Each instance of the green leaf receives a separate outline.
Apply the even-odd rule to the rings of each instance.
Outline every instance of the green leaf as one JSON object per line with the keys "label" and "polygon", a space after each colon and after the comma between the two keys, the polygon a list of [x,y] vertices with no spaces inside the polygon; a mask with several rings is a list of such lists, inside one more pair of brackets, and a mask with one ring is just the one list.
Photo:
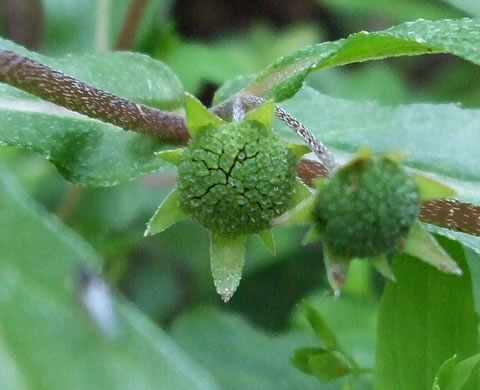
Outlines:
{"label": "green leaf", "polygon": [[433,390],[462,390],[470,377],[475,371],[478,377],[478,364],[480,361],[480,354],[477,354],[460,362],[459,363],[456,355],[444,362],[440,368],[433,384]]}
{"label": "green leaf", "polygon": [[228,302],[236,290],[240,282],[243,267],[246,241],[246,236],[226,237],[211,232],[211,247],[210,251],[211,261],[211,270],[216,290],[225,302]]}
{"label": "green leaf", "polygon": [[[222,389],[235,390],[297,389],[312,390],[319,388],[318,380],[303,374],[289,364],[288,358],[299,345],[308,345],[314,342],[314,338],[304,334],[291,332],[272,335],[254,327],[237,315],[230,313],[224,313],[210,308],[194,309],[181,316],[172,325],[172,336],[177,342],[212,373]],[[335,386],[326,386],[325,389],[330,390],[339,389]]]}
{"label": "green leaf", "polygon": [[465,19],[433,21],[419,20],[402,24],[383,31],[373,32],[360,32],[351,35],[347,38],[332,42],[321,43],[301,49],[287,56],[283,57],[264,71],[245,89],[244,93],[273,98],[278,102],[294,95],[300,89],[305,78],[311,71],[352,63],[398,56],[440,53],[449,53],[475,63],[480,63],[480,37],[478,33],[480,26],[479,21],[465,18]]}
{"label": "green leaf", "polygon": [[158,171],[169,165],[154,155],[154,153],[169,147],[150,137],[132,132],[125,132],[122,128],[75,114],[48,103],[26,99],[16,99],[0,94],[0,144],[14,146],[38,152],[51,161],[66,179],[79,184],[91,186],[109,186],[133,179],[138,176]]}
{"label": "green leaf", "polygon": [[308,303],[304,303],[302,306],[303,312],[308,322],[314,331],[317,336],[323,344],[326,350],[335,351],[340,349],[338,342],[334,333],[329,327],[321,314],[312,304]]}
{"label": "green leaf", "polygon": [[[168,147],[152,137],[131,132],[127,132],[120,128],[71,112],[0,83],[0,144],[25,148],[42,154],[54,164],[65,178],[76,183],[93,186],[109,186],[149,173],[159,171],[167,165],[152,154]],[[179,108],[183,103],[183,90],[177,78],[165,65],[146,56],[132,53],[107,53],[51,59],[31,52],[9,41],[0,39],[0,48],[13,51],[38,61],[93,85],[133,101],[167,109]]]}
{"label": "green leaf", "polygon": [[422,224],[418,221],[416,221],[408,234],[406,241],[402,250],[407,254],[416,257],[420,260],[433,266],[443,272],[461,276],[462,272],[455,262],[443,248],[438,243],[432,235],[426,231]]}
{"label": "green leaf", "polygon": [[[413,104],[394,107],[385,107],[373,102],[356,102],[333,98],[320,93],[306,86],[292,99],[281,106],[302,122],[322,141],[332,148],[343,152],[354,153],[363,145],[367,145],[376,153],[404,152],[402,163],[434,177],[453,188],[457,193],[457,197],[466,201],[480,204],[480,170],[480,155],[475,147],[480,141],[480,109],[464,109],[455,104]],[[277,123],[275,128],[283,138],[298,142],[299,138],[287,127]]]}
{"label": "green leaf", "polygon": [[330,381],[348,375],[351,371],[349,365],[338,353],[322,349],[323,348],[300,348],[295,351],[296,352],[291,360],[292,364],[303,372],[315,376],[323,381]]}
{"label": "green leaf", "polygon": [[0,174],[0,254],[0,286],[0,388],[5,389],[48,389],[52,390],[77,389],[134,389],[143,390],[158,388],[175,390],[180,388],[217,389],[211,378],[182,352],[170,338],[130,305],[121,299],[114,299],[119,332],[115,338],[108,337],[98,329],[80,302],[75,281],[79,266],[88,267],[93,270],[98,270],[100,265],[98,257],[87,244],[65,226],[41,209],[19,189],[16,183],[2,170]]}
{"label": "green leaf", "polygon": [[182,220],[187,218],[187,216],[181,209],[179,205],[179,192],[176,187],[163,201],[147,224],[146,230],[144,234],[146,236],[154,235],[163,231],[174,224]]}
{"label": "green leaf", "polygon": [[[430,390],[437,372],[444,361],[455,354],[462,360],[478,352],[478,336],[477,323],[472,294],[470,275],[461,244],[441,238],[441,243],[462,269],[463,273],[461,277],[444,274],[408,255],[400,254],[395,257],[393,267],[397,282],[388,282],[382,299],[377,326],[377,344],[375,378],[376,389],[403,390]],[[477,389],[477,378],[473,378],[470,387],[464,389]]]}

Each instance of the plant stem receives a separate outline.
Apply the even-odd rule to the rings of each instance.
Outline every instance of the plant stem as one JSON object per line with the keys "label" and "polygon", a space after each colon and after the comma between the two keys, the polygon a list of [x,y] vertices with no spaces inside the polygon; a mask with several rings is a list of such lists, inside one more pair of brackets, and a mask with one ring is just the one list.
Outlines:
{"label": "plant stem", "polygon": [[162,140],[176,144],[186,144],[189,136],[183,116],[138,104],[82,82],[74,78],[28,58],[9,51],[0,49],[0,81],[30,93],[41,98],[89,117],[107,122],[127,130],[131,130],[154,136]]}
{"label": "plant stem", "polygon": [[[58,105],[92,118],[101,120],[126,129],[154,136],[161,140],[179,145],[185,145],[190,138],[183,116],[142,105],[99,89],[30,59],[7,50],[0,49],[0,81],[20,89]],[[453,230],[480,236],[480,207],[455,200],[435,200],[423,203],[420,215],[422,221]],[[297,168],[298,175],[305,183],[311,185],[314,178],[325,176],[336,166],[332,156],[321,142],[315,139],[302,124],[277,106],[276,115],[297,130],[304,133],[303,137],[312,149],[317,151],[317,155],[323,156],[323,161],[318,162],[302,158]],[[224,103],[210,109],[223,117],[227,115],[229,104]],[[247,97],[246,101],[255,106],[261,103],[264,99]]]}
{"label": "plant stem", "polygon": [[115,46],[115,50],[127,50],[131,49],[134,39],[148,0],[131,0],[130,6],[125,17],[124,21]]}
{"label": "plant stem", "polygon": [[97,0],[97,14],[96,18],[95,41],[95,52],[103,52],[109,49],[109,45],[108,38],[108,34],[110,18],[110,0]]}

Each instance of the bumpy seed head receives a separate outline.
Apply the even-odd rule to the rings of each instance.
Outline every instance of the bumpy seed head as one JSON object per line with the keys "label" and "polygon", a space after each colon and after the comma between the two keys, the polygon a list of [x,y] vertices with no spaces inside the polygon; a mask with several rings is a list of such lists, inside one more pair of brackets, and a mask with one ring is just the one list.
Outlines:
{"label": "bumpy seed head", "polygon": [[257,233],[269,227],[271,219],[284,213],[291,203],[295,186],[295,158],[278,136],[257,121],[244,120],[240,122],[215,124],[205,128],[192,138],[180,160],[178,185],[180,193],[180,207],[189,215],[214,232],[226,235],[248,234]]}
{"label": "bumpy seed head", "polygon": [[314,209],[314,220],[325,244],[334,255],[345,258],[379,256],[396,249],[400,240],[405,237],[418,215],[420,207],[420,197],[416,182],[397,162],[388,157],[379,157],[363,156],[354,160],[335,174],[320,188]]}

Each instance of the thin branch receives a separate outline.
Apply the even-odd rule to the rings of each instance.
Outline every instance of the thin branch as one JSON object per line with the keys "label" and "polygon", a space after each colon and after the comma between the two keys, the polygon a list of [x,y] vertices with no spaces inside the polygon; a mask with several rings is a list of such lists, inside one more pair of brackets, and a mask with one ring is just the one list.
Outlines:
{"label": "thin branch", "polygon": [[127,50],[131,49],[136,33],[147,4],[149,0],[131,0],[130,6],[125,17],[122,27],[115,46],[115,50]]}
{"label": "thin branch", "polygon": [[92,118],[107,122],[125,129],[151,135],[165,141],[177,144],[184,144],[188,142],[189,136],[183,116],[176,114],[156,109],[125,99],[82,82],[77,79],[25,57],[9,51],[0,49],[0,81],[30,93],[43,99]]}

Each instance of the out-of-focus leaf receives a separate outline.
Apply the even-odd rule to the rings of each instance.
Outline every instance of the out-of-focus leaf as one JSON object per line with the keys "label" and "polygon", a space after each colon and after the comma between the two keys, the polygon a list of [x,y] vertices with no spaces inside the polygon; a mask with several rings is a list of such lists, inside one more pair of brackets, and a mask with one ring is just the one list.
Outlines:
{"label": "out-of-focus leaf", "polygon": [[291,360],[292,364],[306,374],[312,375],[324,381],[329,381],[348,375],[351,371],[348,363],[337,353],[320,348],[300,348],[295,351],[294,357]]}
{"label": "out-of-focus leaf", "polygon": [[[310,129],[317,137],[331,147],[343,152],[354,153],[360,146],[367,145],[376,152],[386,153],[391,152],[404,152],[403,164],[430,174],[454,188],[462,200],[480,204],[479,190],[480,176],[479,172],[480,158],[476,146],[480,140],[480,110],[472,109],[464,109],[454,104],[415,104],[392,107],[385,107],[373,102],[355,102],[328,97],[306,86],[292,99],[282,104],[285,109],[296,117]],[[285,126],[277,123],[276,128],[285,139],[298,141],[298,136]]]}
{"label": "out-of-focus leaf", "polygon": [[310,345],[314,343],[314,339],[300,334],[271,335],[265,334],[251,326],[236,316],[225,314],[208,309],[201,309],[183,315],[173,324],[172,333],[175,340],[188,351],[212,373],[222,389],[236,390],[293,389],[318,389],[318,380],[304,375],[289,364],[289,357],[299,345]]}
{"label": "out-of-focus leaf", "polygon": [[[463,276],[446,275],[412,257],[402,254],[395,256],[393,267],[397,282],[388,282],[383,297],[379,314],[377,332],[378,336],[377,345],[375,375],[375,384],[377,389],[406,390],[430,390],[437,372],[444,361],[456,354],[462,360],[478,352],[478,340],[477,319],[474,307],[470,275],[462,246],[458,243],[441,238],[440,242],[463,270]],[[478,389],[478,383],[475,375],[464,389]]]}
{"label": "out-of-focus leaf", "polygon": [[[343,294],[339,298],[327,297],[323,294],[319,294],[308,299],[308,303],[318,311],[321,315],[329,329],[332,329],[339,345],[362,367],[372,367],[374,362],[375,340],[376,310],[377,303],[371,301],[354,299]],[[304,315],[301,310],[296,310],[294,317],[294,323],[299,327],[310,330],[310,326],[307,322]]]}
{"label": "out-of-focus leaf", "polygon": [[462,390],[465,384],[473,372],[477,372],[478,376],[478,369],[476,369],[480,360],[480,354],[476,354],[471,357],[459,362],[456,355],[444,362],[440,368],[433,385],[433,390]]}
{"label": "out-of-focus leaf", "polygon": [[280,101],[291,97],[300,89],[305,78],[311,71],[352,63],[398,56],[440,53],[447,53],[455,55],[474,63],[480,63],[480,23],[476,20],[465,19],[433,21],[418,20],[414,22],[408,22],[379,32],[361,32],[350,35],[348,38],[332,42],[321,43],[313,46],[306,47],[280,59],[265,70],[245,89],[244,93],[270,98]]}
{"label": "out-of-focus leaf", "polygon": [[[97,27],[99,17],[105,29],[107,49],[112,49],[118,36],[129,6],[131,2],[130,0],[116,0],[112,2],[107,2],[106,12],[102,15],[99,9],[100,2],[96,0],[43,0],[45,19],[45,38],[44,49],[50,53],[59,54],[92,52],[96,51]],[[145,39],[155,22],[162,18],[171,0],[149,0],[134,38],[134,44]]]}
{"label": "out-of-focus leaf", "polygon": [[[398,0],[389,4],[389,7],[385,7],[383,0],[366,0],[361,2],[354,0],[317,0],[317,3],[326,5],[344,17],[355,17],[356,20],[363,17],[377,18],[386,17],[391,21],[397,23],[413,20],[420,18],[439,19],[453,18],[463,16],[462,13],[448,7],[437,1]],[[465,0],[458,0],[459,3]],[[466,0],[470,2],[475,0]]]}
{"label": "out-of-focus leaf", "polygon": [[276,59],[301,47],[311,44],[319,40],[320,36],[317,27],[310,25],[297,25],[293,28],[277,31],[260,25],[255,27],[243,35],[233,35],[208,44],[197,42],[180,42],[164,56],[164,60],[176,71],[186,89],[192,93],[198,91],[203,81],[220,84],[238,75],[257,71],[263,68]]}
{"label": "out-of-focus leaf", "polygon": [[448,3],[469,14],[473,16],[480,16],[480,4],[478,1],[474,0],[443,0],[443,2]]}
{"label": "out-of-focus leaf", "polygon": [[[20,147],[39,152],[52,162],[67,179],[80,184],[95,186],[107,186],[132,179],[138,176],[163,169],[167,165],[153,154],[168,146],[151,137],[131,132],[127,132],[118,127],[80,115],[45,102],[8,86],[0,84],[0,144]],[[162,63],[141,55],[129,53],[110,53],[53,60],[30,52],[8,41],[0,40],[0,47],[11,50],[39,61],[96,86],[141,103],[170,108],[178,107],[183,101],[183,91],[175,75]]]}
{"label": "out-of-focus leaf", "polygon": [[339,346],[336,338],[334,333],[329,327],[325,321],[322,316],[311,304],[305,303],[303,306],[305,316],[310,325],[320,340],[325,346],[326,350],[338,350]]}
{"label": "out-of-focus leaf", "polygon": [[94,270],[99,268],[99,259],[89,246],[55,219],[48,215],[23,194],[12,179],[3,170],[0,175],[0,254],[0,352],[1,366],[0,387],[6,389],[73,389],[155,389],[159,388],[176,390],[180,388],[211,389],[217,388],[210,377],[197,366],[163,333],[129,305],[121,302],[116,304],[119,333],[109,337],[98,329],[80,303],[75,281],[79,266],[87,266]]}

